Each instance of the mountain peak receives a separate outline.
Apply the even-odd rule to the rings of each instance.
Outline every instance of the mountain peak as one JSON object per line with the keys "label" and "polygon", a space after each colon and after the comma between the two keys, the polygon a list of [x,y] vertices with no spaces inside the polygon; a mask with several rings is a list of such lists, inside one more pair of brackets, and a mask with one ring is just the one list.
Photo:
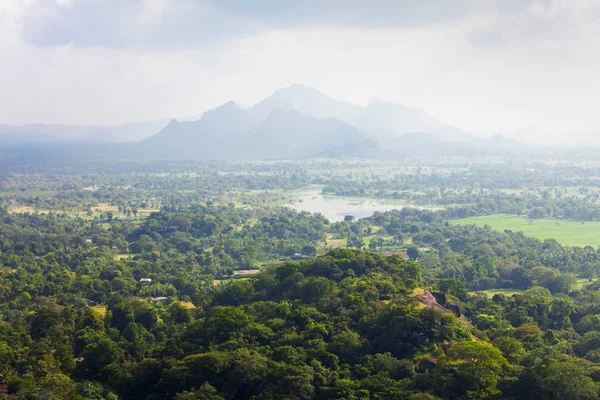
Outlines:
{"label": "mountain peak", "polygon": [[293,99],[298,101],[298,98],[313,97],[317,96],[318,97],[328,97],[327,95],[317,89],[311,88],[301,84],[295,83],[291,85],[277,90],[276,90],[271,97],[280,98],[280,99],[284,98],[289,100]]}
{"label": "mountain peak", "polygon": [[228,101],[222,105],[210,111],[235,111],[241,109],[237,104],[236,102],[232,101]]}
{"label": "mountain peak", "polygon": [[234,101],[229,101],[217,108],[239,108],[236,102]]}
{"label": "mountain peak", "polygon": [[371,108],[394,107],[406,109],[410,109],[410,107],[408,107],[402,104],[398,103],[394,103],[387,101],[381,99],[377,97],[375,97],[370,99],[367,105],[367,107]]}
{"label": "mountain peak", "polygon": [[202,119],[203,120],[218,118],[222,118],[224,116],[241,112],[245,111],[237,105],[234,101],[230,101],[214,109],[208,111],[203,114]]}
{"label": "mountain peak", "polygon": [[305,85],[298,83],[292,83],[288,88],[300,90],[306,90],[304,89],[315,90],[315,91],[318,89],[311,88]]}

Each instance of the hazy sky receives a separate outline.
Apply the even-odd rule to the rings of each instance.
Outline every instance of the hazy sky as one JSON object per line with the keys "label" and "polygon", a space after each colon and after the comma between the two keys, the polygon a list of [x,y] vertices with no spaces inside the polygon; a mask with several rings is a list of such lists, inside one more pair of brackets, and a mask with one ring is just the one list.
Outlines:
{"label": "hazy sky", "polygon": [[279,88],[296,82],[315,87],[339,99],[365,105],[371,96],[422,108],[437,118],[475,132],[515,130],[529,125],[548,130],[580,129],[600,131],[600,0],[297,0],[0,0],[0,123],[94,123],[115,124],[197,114],[232,99],[242,104],[253,104]]}

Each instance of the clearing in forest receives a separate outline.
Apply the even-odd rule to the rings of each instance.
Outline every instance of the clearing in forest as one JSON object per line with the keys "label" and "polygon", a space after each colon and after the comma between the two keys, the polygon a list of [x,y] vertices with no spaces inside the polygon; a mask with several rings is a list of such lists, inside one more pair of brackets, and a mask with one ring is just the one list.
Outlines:
{"label": "clearing in forest", "polygon": [[585,246],[589,245],[595,247],[600,245],[600,221],[574,221],[550,219],[530,219],[524,216],[518,217],[514,215],[502,214],[494,214],[488,216],[474,217],[450,221],[455,224],[467,225],[472,224],[480,226],[487,225],[496,230],[503,231],[507,229],[516,232],[522,231],[526,235],[537,238],[541,240],[552,238],[565,245],[574,246]]}

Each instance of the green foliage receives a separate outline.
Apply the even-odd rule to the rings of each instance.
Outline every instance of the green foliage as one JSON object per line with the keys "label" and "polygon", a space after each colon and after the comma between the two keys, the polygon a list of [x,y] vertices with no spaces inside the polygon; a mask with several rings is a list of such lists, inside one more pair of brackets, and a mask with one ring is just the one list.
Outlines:
{"label": "green foliage", "polygon": [[[494,190],[503,185],[552,185],[584,179],[570,169],[558,167],[554,175],[524,170],[522,174],[470,166],[451,172],[403,170],[369,177],[348,186],[355,178],[342,166],[322,159],[314,164],[327,167],[327,173],[296,163],[149,162],[143,165],[104,165],[99,173],[82,164],[75,172],[64,166],[48,165],[52,173],[35,171],[36,166],[6,167],[0,187],[0,261],[0,384],[8,384],[7,399],[332,399],[598,399],[600,351],[600,292],[594,279],[600,270],[600,254],[594,247],[567,247],[552,239],[541,241],[513,231],[498,232],[486,227],[452,225],[447,219],[511,209],[513,213],[551,216],[595,220],[600,216],[592,193],[564,196],[554,189],[537,193],[509,194]],[[396,201],[447,205],[434,211],[407,208],[331,224],[325,217],[276,206],[290,200],[285,191],[312,183],[326,183],[325,191],[363,191],[362,195],[383,196],[394,192]],[[414,298],[429,288],[438,299],[426,305]],[[468,291],[496,288],[493,298]],[[48,212],[16,211],[15,204]],[[374,251],[389,251],[390,256],[361,251],[365,246]],[[542,218],[532,224],[548,224]]]}
{"label": "green foliage", "polygon": [[446,370],[452,369],[456,371],[450,379],[448,389],[450,389],[453,397],[457,395],[464,394],[469,398],[476,398],[483,399],[492,396],[497,396],[500,392],[497,387],[503,368],[507,363],[499,350],[488,344],[475,341],[464,341],[453,344],[446,354],[439,362],[438,369],[442,373]]}

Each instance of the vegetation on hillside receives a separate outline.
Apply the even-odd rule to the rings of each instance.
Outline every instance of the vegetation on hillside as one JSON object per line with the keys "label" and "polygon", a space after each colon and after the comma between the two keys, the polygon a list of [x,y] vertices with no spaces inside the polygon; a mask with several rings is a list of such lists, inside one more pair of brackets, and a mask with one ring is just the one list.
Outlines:
{"label": "vegetation on hillside", "polygon": [[[0,180],[3,188],[0,205],[0,399],[468,399],[597,399],[600,387],[600,253],[596,247],[567,246],[554,239],[540,240],[515,231],[454,224],[454,205],[432,210],[404,208],[359,219],[350,216],[334,224],[323,216],[279,207],[288,190],[364,167],[316,161],[311,163],[200,163],[96,164],[88,175],[75,173],[78,165],[50,164],[47,172],[33,171],[35,165],[11,166]],[[485,191],[468,194],[471,209],[483,213],[495,195]],[[560,189],[577,201],[589,201],[593,190]],[[530,189],[531,196],[544,199],[544,190]],[[557,201],[557,191],[553,189],[548,201]],[[432,194],[427,203],[441,202]],[[410,190],[415,198],[423,189]]]}

